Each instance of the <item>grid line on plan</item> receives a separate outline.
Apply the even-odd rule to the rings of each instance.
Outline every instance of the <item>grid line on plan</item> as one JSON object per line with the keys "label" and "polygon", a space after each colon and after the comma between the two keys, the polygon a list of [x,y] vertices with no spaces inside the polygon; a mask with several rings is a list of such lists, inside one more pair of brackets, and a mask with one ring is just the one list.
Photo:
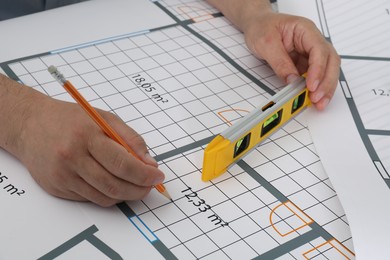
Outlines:
{"label": "grid line on plan", "polygon": [[218,10],[212,7],[203,1],[191,1],[179,0],[174,2],[166,1],[159,1],[162,5],[166,7],[169,11],[181,21],[185,21],[191,19],[197,20],[210,19],[211,16],[219,12]]}

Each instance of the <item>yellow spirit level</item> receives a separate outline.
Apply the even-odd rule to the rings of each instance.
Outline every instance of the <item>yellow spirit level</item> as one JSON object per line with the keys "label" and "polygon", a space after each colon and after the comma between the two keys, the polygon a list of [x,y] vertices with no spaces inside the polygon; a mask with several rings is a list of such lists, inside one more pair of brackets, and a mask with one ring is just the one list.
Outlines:
{"label": "yellow spirit level", "polygon": [[229,167],[247,153],[256,147],[260,142],[264,140],[302,110],[311,104],[306,86],[306,81],[304,77],[300,77],[299,79],[286,86],[263,105],[252,111],[212,140],[207,146],[204,152],[203,168],[202,173],[202,180],[207,181],[217,177],[224,173]]}

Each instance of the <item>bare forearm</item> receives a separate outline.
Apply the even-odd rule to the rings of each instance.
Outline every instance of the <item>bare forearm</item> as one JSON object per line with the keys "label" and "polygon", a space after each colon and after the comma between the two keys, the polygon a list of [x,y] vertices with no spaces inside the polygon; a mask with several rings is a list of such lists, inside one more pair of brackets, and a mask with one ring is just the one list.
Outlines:
{"label": "bare forearm", "polygon": [[23,122],[28,115],[28,104],[31,97],[34,91],[31,89],[8,78],[0,73],[0,147],[14,154],[15,154],[18,141],[23,126]]}
{"label": "bare forearm", "polygon": [[257,15],[262,12],[268,12],[273,11],[269,0],[206,0],[216,8],[221,11],[224,15],[226,17],[237,27],[242,31],[244,31],[247,24],[251,17],[255,14]]}

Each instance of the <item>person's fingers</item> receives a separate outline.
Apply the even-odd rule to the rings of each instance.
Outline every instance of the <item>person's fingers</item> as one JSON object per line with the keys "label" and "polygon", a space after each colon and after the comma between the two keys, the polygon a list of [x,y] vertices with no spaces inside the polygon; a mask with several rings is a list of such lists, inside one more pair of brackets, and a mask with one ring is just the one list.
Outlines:
{"label": "person's fingers", "polygon": [[73,193],[82,198],[82,199],[69,198],[63,197],[64,198],[72,200],[83,201],[89,201],[93,203],[102,207],[110,207],[121,202],[124,200],[119,200],[111,198],[105,195],[94,188],[87,183],[83,182],[78,185],[78,189],[73,192]]}
{"label": "person's fingers", "polygon": [[109,207],[114,205],[118,203],[123,200],[113,198],[108,196],[91,185],[82,178],[80,177],[73,179],[68,191],[60,197],[64,198],[79,201],[90,201],[94,203],[103,207]]}
{"label": "person's fingers", "polygon": [[79,178],[79,180],[73,183],[69,190],[64,191],[60,191],[54,194],[53,195],[64,199],[83,202],[86,201],[90,201],[100,206],[105,207],[109,207],[114,205],[120,202],[120,201],[110,198],[106,196],[92,187],[83,180]]}
{"label": "person's fingers", "polygon": [[[307,89],[313,93],[312,97],[312,101],[315,103],[319,101],[326,93],[324,91],[324,87],[320,90],[318,89],[320,85],[324,86],[323,81],[326,75],[332,77],[332,74],[328,74],[335,71],[332,70],[339,68],[336,61],[337,60],[334,56],[338,56],[332,51],[332,47],[321,37],[315,35],[312,37],[308,36],[304,41],[308,42],[303,44],[305,49],[309,54],[308,64],[307,79]],[[339,74],[337,72],[333,77]]]}
{"label": "person's fingers", "polygon": [[115,204],[119,202],[118,200],[109,197],[105,195],[91,186],[83,179],[73,170],[67,169],[61,169],[51,173],[49,178],[40,176],[36,179],[41,186],[45,189],[45,191],[54,196],[64,199],[72,200],[77,201],[91,201],[101,206],[107,207]]}
{"label": "person's fingers", "polygon": [[98,162],[110,173],[121,179],[139,186],[147,187],[158,184],[163,182],[165,176],[159,169],[153,166],[146,164],[132,155],[122,146],[106,136],[100,133],[91,134],[88,141],[88,151],[95,159]]}
{"label": "person's fingers", "polygon": [[86,183],[91,186],[87,189],[81,190],[82,187],[74,187],[73,191],[100,205],[108,205],[114,202],[117,202],[125,200],[133,200],[140,199],[146,196],[150,190],[151,186],[144,187],[138,186],[117,177],[109,172],[91,157],[86,156],[78,161],[76,170],[78,174]]}
{"label": "person's fingers", "polygon": [[310,98],[318,110],[323,110],[328,104],[333,96],[338,83],[339,76],[340,72],[340,59],[335,51],[331,50],[331,52],[328,58],[327,67],[323,78],[315,92],[310,93]]}
{"label": "person's fingers", "polygon": [[307,87],[310,92],[315,92],[323,79],[327,69],[328,64],[328,60],[330,53],[329,46],[324,42],[319,42],[317,45],[313,46],[310,45],[306,47],[310,49],[308,62],[307,81]]}
{"label": "person's fingers", "polygon": [[[286,82],[290,83],[298,77],[299,73],[293,61],[284,46],[282,40],[278,34],[273,36],[268,36],[261,38],[261,42],[251,43],[253,49],[256,55],[265,59],[277,75]],[[268,48],[264,48],[265,45]]]}
{"label": "person's fingers", "polygon": [[[87,201],[89,200],[79,194],[69,190],[66,186],[65,188],[66,183],[70,183],[67,181],[66,182],[62,181],[59,186],[56,182],[50,185],[42,185],[42,187],[45,191],[54,196],[65,199],[77,201]],[[69,186],[74,187],[73,183]],[[65,179],[69,180],[70,178]],[[68,174],[68,173],[69,172],[65,173]],[[50,180],[53,181],[53,180],[54,179]]]}
{"label": "person's fingers", "polygon": [[79,195],[79,194],[69,190],[64,191],[60,190],[62,191],[50,192],[51,196],[52,195],[59,198],[69,200],[84,202],[85,201],[91,201],[83,196]]}
{"label": "person's fingers", "polygon": [[[334,93],[339,75],[340,60],[333,46],[324,39],[323,35],[319,32],[314,23],[306,19],[300,19],[298,24],[295,28],[294,43],[297,52],[308,57],[307,62],[307,73],[306,77],[307,87],[310,92],[310,98],[318,110],[322,110],[328,104]],[[301,70],[306,65],[302,63],[301,65],[297,64],[297,67],[302,66],[297,70]]]}
{"label": "person's fingers", "polygon": [[329,65],[328,63],[330,54],[333,54],[333,47],[325,40],[323,36],[316,27],[314,23],[307,19],[301,18],[295,21],[297,24],[294,28],[294,35],[293,39],[294,45],[295,50],[300,54],[306,56],[308,60],[307,73],[306,79],[307,85],[308,90],[312,92],[316,91],[323,79],[327,70]]}
{"label": "person's fingers", "polygon": [[124,140],[128,144],[141,160],[147,164],[157,167],[159,165],[154,158],[150,154],[147,149],[146,143],[145,142],[141,135],[140,135],[133,129],[125,124],[120,118],[113,114],[99,111],[102,116],[109,122],[111,126]]}

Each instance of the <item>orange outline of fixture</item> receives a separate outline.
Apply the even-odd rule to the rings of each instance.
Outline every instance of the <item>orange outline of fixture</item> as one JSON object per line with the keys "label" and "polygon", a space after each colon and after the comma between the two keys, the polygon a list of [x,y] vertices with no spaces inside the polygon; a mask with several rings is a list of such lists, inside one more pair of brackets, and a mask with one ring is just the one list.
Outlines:
{"label": "orange outline of fixture", "polygon": [[[271,225],[278,234],[283,237],[292,233],[304,227],[309,225],[315,221],[307,215],[298,207],[292,202],[291,201],[287,201],[280,204],[274,208],[273,209],[270,214],[269,218]],[[281,233],[276,227],[274,222],[273,221],[272,217],[276,210],[282,206],[284,206],[289,210],[305,224],[294,229],[284,234]],[[285,204],[290,203],[295,207],[295,208],[299,210],[301,214],[307,217],[311,221],[307,222],[301,217],[292,209],[288,206]]]}
{"label": "orange outline of fixture", "polygon": [[328,244],[337,251],[348,260],[350,260],[353,258],[350,258],[345,254],[342,252],[333,244],[331,243],[334,241],[338,244],[353,256],[355,256],[355,254],[345,246],[336,239],[334,238],[331,239],[317,246],[312,249],[309,250],[302,254],[303,256],[306,260],[310,260],[312,258],[308,258],[306,255],[314,251],[315,250],[322,251],[318,250],[319,248]]}
{"label": "orange outline of fixture", "polygon": [[231,121],[230,121],[222,115],[223,113],[230,112],[234,112],[239,111],[249,113],[250,111],[244,109],[240,109],[238,108],[236,109],[229,109],[217,112],[217,113],[227,124],[232,125]]}
{"label": "orange outline of fixture", "polygon": [[[206,12],[206,11],[198,7],[190,6],[184,5],[186,6],[180,6],[176,8],[181,11],[183,15],[185,15],[190,19],[195,22],[205,21],[213,18],[212,14],[210,13],[204,14],[206,15],[201,15],[193,17],[190,17],[192,16],[188,14],[191,12],[196,12],[196,9],[202,11]],[[183,9],[188,8],[192,11],[188,12]]]}

